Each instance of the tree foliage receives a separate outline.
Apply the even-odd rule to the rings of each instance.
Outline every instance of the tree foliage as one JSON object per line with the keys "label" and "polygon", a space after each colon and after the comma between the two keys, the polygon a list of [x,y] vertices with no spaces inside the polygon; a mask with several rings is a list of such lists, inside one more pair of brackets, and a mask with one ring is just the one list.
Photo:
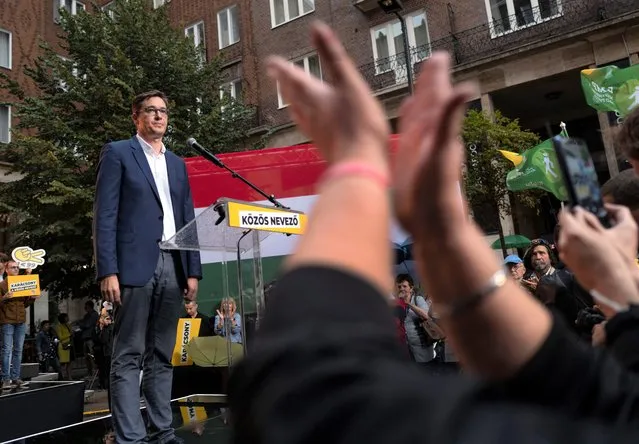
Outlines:
{"label": "tree foliage", "polygon": [[[470,110],[467,114],[464,122],[462,135],[466,148],[466,165],[464,177],[465,193],[472,207],[488,206],[496,212],[500,211],[506,214],[511,214],[510,201],[501,197],[507,195],[506,180],[507,173],[514,168],[513,164],[502,156],[498,150],[503,150],[520,153],[540,143],[539,136],[520,127],[518,120],[512,120],[496,111],[493,119],[482,111]],[[517,192],[516,197],[519,202],[528,207],[536,207],[541,191],[531,190],[522,192]]]}
{"label": "tree foliage", "polygon": [[101,147],[108,141],[129,138],[136,133],[131,118],[131,101],[136,94],[153,89],[160,89],[169,96],[169,127],[165,141],[168,147],[181,156],[187,154],[184,142],[190,135],[216,152],[237,150],[247,144],[247,131],[254,125],[255,109],[220,95],[220,88],[226,80],[220,59],[203,62],[202,52],[181,30],[172,28],[164,8],[151,10],[146,0],[116,0],[112,16],[94,6],[93,14],[81,12],[73,16],[61,10],[61,49],[41,43],[41,55],[24,71],[40,92],[35,96],[28,96],[21,87],[6,76],[0,77],[0,86],[10,91],[13,98],[10,104],[19,120],[12,142],[2,150],[2,158],[12,163],[12,171],[23,174],[23,180],[1,185],[0,211],[13,213],[19,222],[11,228],[15,246],[23,244],[47,250],[47,262],[40,272],[43,286],[59,297],[83,297],[95,294],[91,230],[96,165]]}

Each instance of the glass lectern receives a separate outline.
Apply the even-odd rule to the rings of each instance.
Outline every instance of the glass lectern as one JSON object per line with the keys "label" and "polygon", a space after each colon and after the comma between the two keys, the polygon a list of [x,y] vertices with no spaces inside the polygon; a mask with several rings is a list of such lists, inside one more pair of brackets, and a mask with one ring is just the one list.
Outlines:
{"label": "glass lectern", "polygon": [[253,331],[258,328],[265,309],[261,251],[260,246],[264,240],[275,233],[284,233],[279,235],[302,234],[306,221],[303,212],[222,198],[201,213],[174,236],[160,245],[164,249],[200,251],[208,260],[221,264],[223,297],[219,310],[224,320],[216,324],[218,335],[211,337],[191,338],[183,323],[178,327],[176,351],[177,359],[183,356],[185,365],[195,364],[206,367],[229,367],[250,350]]}

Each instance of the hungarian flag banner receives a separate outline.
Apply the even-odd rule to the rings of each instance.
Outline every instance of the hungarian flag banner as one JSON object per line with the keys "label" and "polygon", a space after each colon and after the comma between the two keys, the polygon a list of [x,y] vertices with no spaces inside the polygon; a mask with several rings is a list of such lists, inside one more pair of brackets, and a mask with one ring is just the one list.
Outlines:
{"label": "hungarian flag banner", "polygon": [[581,82],[583,91],[588,105],[600,112],[616,112],[622,117],[627,115],[639,105],[639,65],[635,65],[627,68],[619,68],[615,66],[609,66],[593,69],[586,69],[581,71]]}

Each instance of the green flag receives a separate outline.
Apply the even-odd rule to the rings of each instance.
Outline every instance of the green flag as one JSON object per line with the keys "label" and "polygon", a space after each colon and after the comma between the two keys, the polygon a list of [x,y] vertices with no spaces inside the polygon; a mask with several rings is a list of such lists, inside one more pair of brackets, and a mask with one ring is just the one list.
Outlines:
{"label": "green flag", "polygon": [[[562,201],[568,200],[568,197],[551,139],[548,139],[536,146],[525,151],[521,154],[523,158],[522,162],[514,169],[509,172],[506,179],[507,188],[511,191],[519,191],[531,189],[541,189],[549,192]],[[560,135],[567,137],[565,130]]]}
{"label": "green flag", "polygon": [[583,91],[588,105],[597,110],[603,112],[617,112],[622,117],[627,115],[635,108],[639,105],[639,65],[635,65],[630,67],[621,69],[615,66],[609,66],[593,69],[586,69],[581,71],[581,82]]}

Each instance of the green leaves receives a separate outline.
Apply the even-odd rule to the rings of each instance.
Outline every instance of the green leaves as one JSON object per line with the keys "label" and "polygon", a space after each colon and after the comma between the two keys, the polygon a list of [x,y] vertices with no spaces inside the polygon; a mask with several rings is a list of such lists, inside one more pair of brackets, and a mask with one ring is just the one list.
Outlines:
{"label": "green leaves", "polygon": [[91,226],[96,167],[101,147],[108,141],[129,138],[136,132],[131,118],[131,103],[136,94],[156,88],[166,93],[170,101],[169,132],[165,141],[167,147],[180,155],[190,155],[184,141],[191,136],[217,152],[233,151],[246,146],[247,133],[255,124],[255,109],[235,101],[220,98],[220,86],[235,79],[224,74],[219,58],[202,65],[201,52],[184,34],[184,30],[172,28],[164,7],[153,11],[146,0],[116,0],[113,10],[114,18],[97,8],[90,14],[81,12],[73,16],[61,10],[62,47],[67,53],[43,43],[41,55],[24,71],[39,92],[31,97],[18,85],[0,72],[0,87],[10,92],[12,99],[8,101],[19,120],[11,145],[0,147],[0,160],[11,161],[13,170],[24,177],[19,181],[0,185],[0,212],[16,214],[20,222],[11,227],[12,247],[22,244],[47,250],[47,262],[40,272],[43,285],[58,297],[83,297],[95,294]]}
{"label": "green leaves", "polygon": [[[470,110],[465,118],[462,136],[467,148],[466,169],[464,176],[465,192],[471,204],[480,206],[488,204],[495,209],[510,215],[511,210],[508,200],[501,198],[508,193],[506,186],[506,174],[514,168],[513,164],[504,158],[497,150],[504,150],[519,153],[536,145],[541,141],[535,133],[521,129],[517,120],[511,120],[496,110],[493,121],[486,113],[475,110]],[[536,191],[517,192],[517,200],[526,206],[533,207],[537,204],[540,192]]]}

